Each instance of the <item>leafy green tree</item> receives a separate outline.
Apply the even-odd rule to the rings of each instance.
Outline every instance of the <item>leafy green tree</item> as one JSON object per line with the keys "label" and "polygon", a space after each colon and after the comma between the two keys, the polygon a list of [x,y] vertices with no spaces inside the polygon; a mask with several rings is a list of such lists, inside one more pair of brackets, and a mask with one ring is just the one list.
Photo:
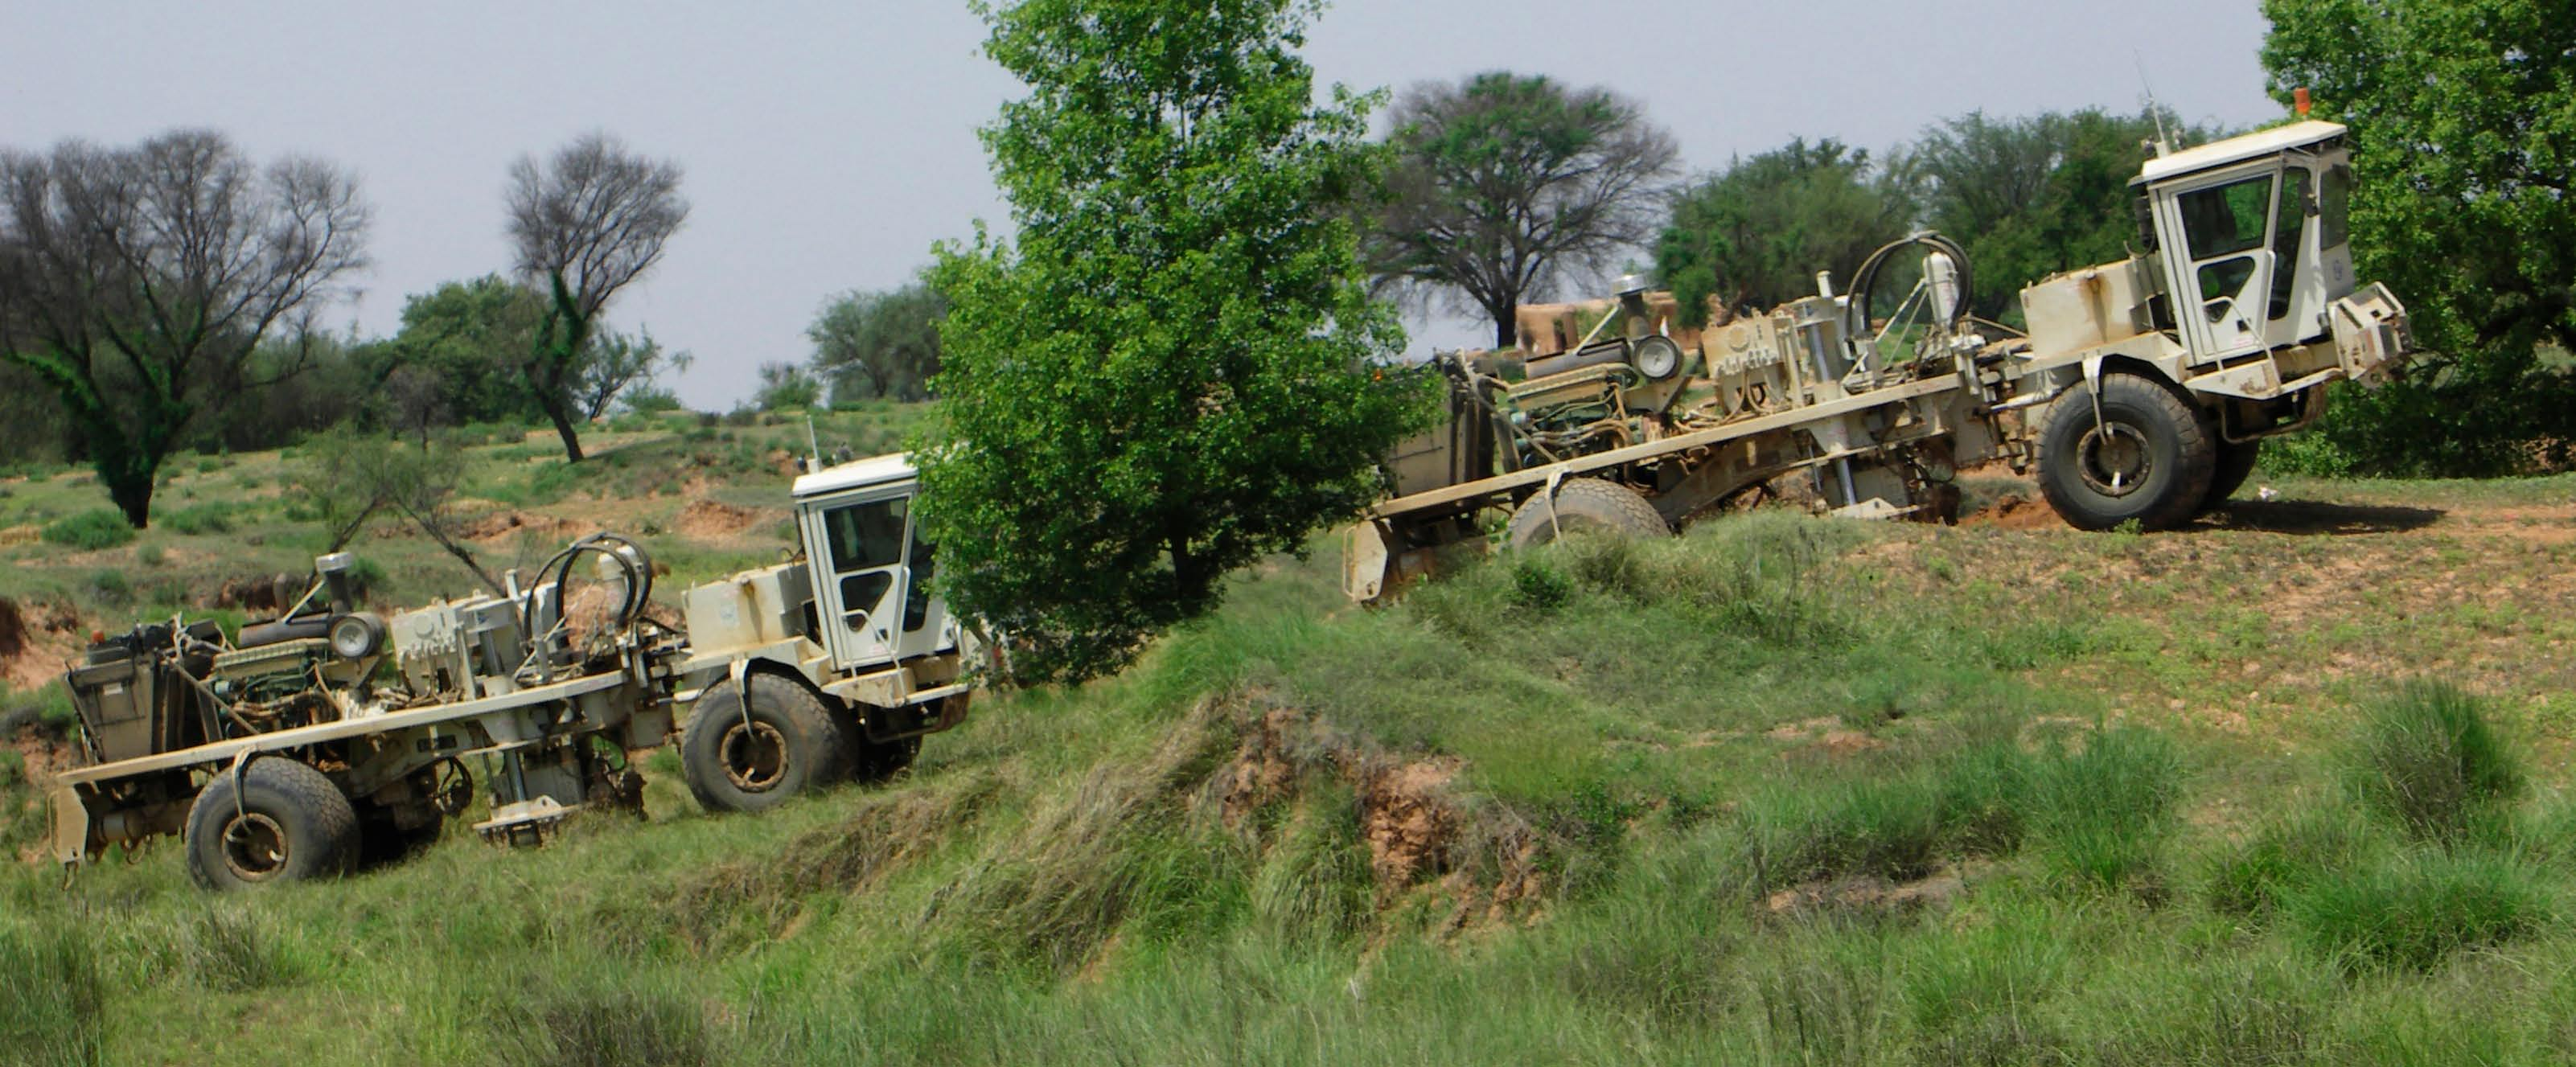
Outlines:
{"label": "leafy green tree", "polygon": [[1814,273],[1826,269],[1848,276],[1874,248],[1906,233],[1915,207],[1902,184],[1871,164],[1868,153],[1829,139],[1810,144],[1801,137],[1780,149],[1732,161],[1726,169],[1692,184],[1677,199],[1656,251],[1657,272],[1674,291],[1686,320],[1704,317],[1710,298],[1729,308],[1765,309],[1815,292]]}
{"label": "leafy green tree", "polygon": [[180,129],[122,149],[67,142],[47,154],[0,150],[0,358],[30,371],[54,391],[111,500],[134,527],[147,525],[156,472],[203,416],[274,379],[303,369],[299,346],[282,361],[263,364],[253,358],[269,338],[311,338],[313,317],[364,260],[363,243],[369,219],[352,177],[321,161],[290,157],[260,168],[221,133]]}
{"label": "leafy green tree", "polygon": [[644,329],[632,335],[604,327],[595,332],[577,362],[569,386],[572,391],[573,409],[589,420],[601,417],[619,397],[637,388],[651,386],[664,372],[683,373],[695,362],[692,353],[667,351]]}
{"label": "leafy green tree", "polygon": [[939,322],[947,316],[947,298],[926,284],[916,283],[886,292],[847,292],[828,301],[807,332],[815,347],[812,365],[828,382],[834,403],[868,398],[926,399],[930,382],[940,370]]}
{"label": "leafy green tree", "polygon": [[822,384],[805,366],[787,362],[767,362],[757,369],[759,383],[753,399],[754,406],[765,411],[813,408],[822,400]]}
{"label": "leafy green tree", "polygon": [[2341,453],[2329,460],[2376,473],[2475,474],[2567,465],[2576,442],[2576,380],[2541,360],[2542,345],[2576,353],[2576,198],[2569,195],[2576,164],[2576,19],[2561,0],[2265,0],[2271,27],[2261,51],[2274,95],[2286,103],[2295,87],[2311,88],[2319,116],[2350,124],[2353,150],[2352,240],[2362,277],[2384,281],[2407,303],[2419,342],[2431,353],[2406,382],[2373,392],[2347,391],[2325,425],[2326,439]]}
{"label": "leafy green tree", "polygon": [[[1959,242],[1969,254],[1975,286],[1969,306],[1977,315],[2015,321],[2019,289],[2052,273],[2123,259],[2139,239],[2129,182],[2138,172],[2159,129],[2158,115],[2148,112],[2125,116],[2089,109],[1994,120],[1979,111],[1937,123],[1893,160],[1890,170],[1920,203],[1923,223]],[[2188,127],[2166,114],[2161,127],[2179,148],[2213,139],[2217,131]]]}
{"label": "leafy green tree", "polygon": [[593,133],[574,139],[543,164],[524,156],[511,167],[506,208],[519,271],[545,298],[522,370],[533,398],[558,431],[570,462],[584,458],[574,424],[583,364],[608,301],[659,261],[668,240],[685,220],[689,205],[677,193],[682,174],[676,163],[646,159],[607,134]]}
{"label": "leafy green tree", "polygon": [[407,297],[398,329],[388,344],[393,366],[418,368],[434,378],[441,404],[458,420],[466,422],[529,422],[545,417],[519,366],[533,344],[545,301],[537,293],[495,273],[466,281],[443,283],[429,292]]}
{"label": "leafy green tree", "polygon": [[1675,171],[1677,154],[1671,134],[1646,119],[1641,106],[1600,87],[1573,89],[1546,77],[1497,71],[1472,75],[1459,84],[1427,83],[1408,89],[1393,107],[1387,192],[1364,235],[1364,250],[1381,283],[1421,293],[1446,293],[1460,310],[1479,310],[1495,323],[1498,348],[1517,345],[1516,306],[1562,279],[1597,273],[1655,236],[1664,184]]}
{"label": "leafy green tree", "polygon": [[1125,663],[1151,634],[1216,605],[1224,575],[1267,554],[1298,549],[1318,526],[1351,514],[1373,496],[1375,460],[1429,412],[1410,375],[1377,374],[1371,364],[1397,351],[1401,334],[1388,310],[1369,302],[1349,221],[1324,205],[1344,203],[1370,161],[1361,141],[1367,100],[1336,88],[1328,105],[1316,104],[1310,67],[1295,52],[1317,4],[1300,0],[1030,0],[984,12],[992,30],[984,51],[1030,87],[982,132],[1018,235],[940,248],[930,281],[950,298],[934,424],[920,447],[926,527],[939,549],[937,580],[953,605],[1011,635],[1014,672],[1031,681],[1078,681]]}

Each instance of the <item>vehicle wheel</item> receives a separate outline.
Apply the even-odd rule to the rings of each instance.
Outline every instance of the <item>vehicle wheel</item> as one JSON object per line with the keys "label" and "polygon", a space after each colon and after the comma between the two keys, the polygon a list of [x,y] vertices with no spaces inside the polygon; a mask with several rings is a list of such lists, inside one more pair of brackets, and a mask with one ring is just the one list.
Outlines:
{"label": "vehicle wheel", "polygon": [[2072,526],[2100,531],[2133,520],[2147,530],[2168,529],[2194,518],[2207,496],[2216,467],[2216,438],[2203,414],[2172,388],[2134,373],[2105,373],[2100,380],[2100,422],[2085,386],[2077,386],[2054,403],[2040,438],[2039,485],[2052,508]]}
{"label": "vehicle wheel", "polygon": [[1598,532],[1624,536],[1662,536],[1670,533],[1670,527],[1641,495],[1622,485],[1596,478],[1573,478],[1559,483],[1552,498],[1544,489],[1525,500],[1515,512],[1506,529],[1506,543],[1516,551],[1551,542],[1562,532]]}
{"label": "vehicle wheel", "polygon": [[679,743],[683,774],[693,795],[709,811],[759,811],[774,807],[790,797],[837,780],[844,775],[847,745],[842,729],[813,692],[794,681],[756,673],[747,677],[748,701],[731,681],[714,684],[699,700]]}
{"label": "vehicle wheel", "polygon": [[239,784],[230,768],[218,772],[199,794],[190,811],[185,830],[186,865],[193,879],[208,889],[235,890],[272,882],[295,881],[341,873],[357,855],[360,838],[357,816],[349,799],[320,771],[285,757],[259,758],[242,769]]}
{"label": "vehicle wheel", "polygon": [[2239,443],[2218,443],[2212,483],[2204,502],[2203,512],[2216,509],[2232,497],[2250,476],[2258,462],[2262,443],[2260,438]]}

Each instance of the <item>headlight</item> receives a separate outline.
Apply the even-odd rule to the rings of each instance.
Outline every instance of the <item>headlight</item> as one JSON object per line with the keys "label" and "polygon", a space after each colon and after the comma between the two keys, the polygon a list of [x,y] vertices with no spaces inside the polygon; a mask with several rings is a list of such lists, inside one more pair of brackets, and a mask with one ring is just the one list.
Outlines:
{"label": "headlight", "polygon": [[1671,377],[1680,371],[1683,360],[1682,348],[1667,336],[1651,335],[1635,341],[1632,347],[1631,359],[1633,366],[1650,380],[1661,381]]}
{"label": "headlight", "polygon": [[359,659],[374,654],[383,647],[387,633],[385,623],[375,615],[368,613],[353,613],[335,618],[330,622],[327,635],[331,650],[335,655],[345,659]]}

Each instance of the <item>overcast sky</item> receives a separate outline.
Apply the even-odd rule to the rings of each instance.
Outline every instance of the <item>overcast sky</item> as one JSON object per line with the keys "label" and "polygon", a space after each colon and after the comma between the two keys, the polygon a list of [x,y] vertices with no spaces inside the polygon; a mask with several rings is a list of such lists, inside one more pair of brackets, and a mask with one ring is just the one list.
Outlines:
{"label": "overcast sky", "polygon": [[[610,320],[698,356],[677,389],[693,407],[721,409],[748,395],[756,365],[807,357],[804,328],[829,294],[899,285],[926,261],[933,241],[967,235],[978,216],[1007,225],[975,132],[1018,85],[978,53],[984,28],[960,0],[885,2],[604,3],[0,2],[0,145],[41,149],[67,137],[122,144],[182,124],[222,129],[262,160],[293,150],[354,168],[376,216],[363,294],[331,315],[376,335],[393,330],[406,294],[508,267],[500,201],[507,164],[596,128],[683,165],[692,214],[655,272],[610,307]],[[1312,28],[1307,55],[1322,81],[1393,89],[1497,68],[1628,93],[1672,132],[1695,173],[1805,135],[1885,150],[1938,119],[1978,109],[2001,115],[2098,105],[2125,112],[2142,103],[2141,65],[2158,98],[2188,120],[2238,126],[2275,118],[2256,55],[2265,25],[2251,0],[2171,0],[2149,3],[1848,0],[1844,4],[1547,2],[1543,0],[1342,0]],[[1441,315],[1414,320],[1415,350],[1483,343],[1491,328]]]}

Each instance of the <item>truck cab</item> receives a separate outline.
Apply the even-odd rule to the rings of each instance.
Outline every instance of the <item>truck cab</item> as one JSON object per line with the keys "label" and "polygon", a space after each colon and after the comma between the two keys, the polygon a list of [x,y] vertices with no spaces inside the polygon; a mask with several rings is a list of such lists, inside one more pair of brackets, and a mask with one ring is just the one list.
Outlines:
{"label": "truck cab", "polygon": [[2347,223],[2351,173],[2343,126],[2329,122],[2304,121],[2147,160],[2137,181],[2152,225],[2144,235],[2161,254],[2159,263],[2178,323],[2198,363],[2316,341],[2332,333],[2327,307],[2357,290]]}
{"label": "truck cab", "polygon": [[691,706],[681,737],[682,762],[694,793],[711,808],[752,811],[814,784],[849,773],[876,777],[906,764],[920,737],[962,723],[970,697],[966,631],[931,588],[936,555],[921,535],[913,506],[920,484],[908,456],[894,453],[803,473],[791,486],[796,546],[790,561],[697,585],[683,599],[691,652],[675,669],[682,682],[674,699]]}

